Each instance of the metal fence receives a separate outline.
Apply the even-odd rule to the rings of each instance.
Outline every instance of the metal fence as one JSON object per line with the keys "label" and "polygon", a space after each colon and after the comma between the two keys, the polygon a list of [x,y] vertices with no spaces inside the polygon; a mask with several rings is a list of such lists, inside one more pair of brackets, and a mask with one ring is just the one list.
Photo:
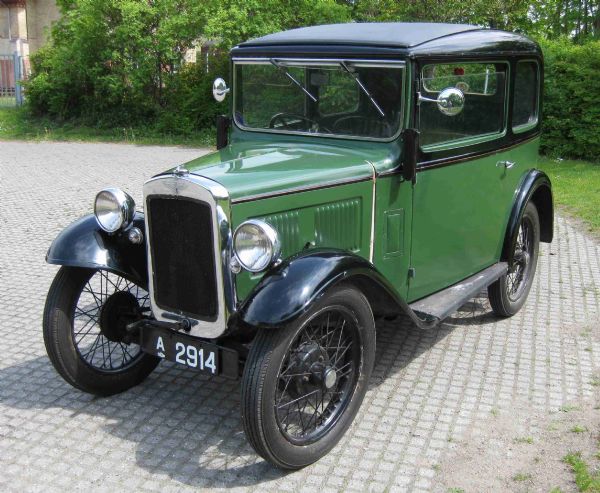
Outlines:
{"label": "metal fence", "polygon": [[27,79],[30,72],[29,57],[20,56],[17,52],[11,55],[5,54],[0,54],[0,107],[7,107],[18,106],[22,104],[24,99],[24,92],[22,82]]}

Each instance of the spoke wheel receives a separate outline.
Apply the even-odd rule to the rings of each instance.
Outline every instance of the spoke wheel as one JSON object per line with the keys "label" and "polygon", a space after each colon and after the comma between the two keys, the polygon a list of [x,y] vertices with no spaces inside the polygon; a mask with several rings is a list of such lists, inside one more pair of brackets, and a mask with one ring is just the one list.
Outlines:
{"label": "spoke wheel", "polygon": [[506,289],[508,298],[515,303],[522,295],[524,290],[527,286],[532,270],[533,265],[531,261],[533,254],[534,231],[531,217],[524,217],[521,223],[517,236],[514,254],[514,261],[507,275]]}
{"label": "spoke wheel", "polygon": [[488,295],[491,306],[495,314],[504,317],[512,316],[517,313],[526,301],[534,279],[539,249],[540,229],[538,212],[534,204],[530,202],[525,209],[516,236],[513,240],[514,247],[513,254],[513,261],[507,273],[488,287]]}
{"label": "spoke wheel", "polygon": [[338,442],[351,424],[364,397],[375,356],[375,325],[369,303],[363,294],[354,287],[344,286],[330,290],[306,313],[288,325],[277,329],[260,330],[253,342],[244,370],[242,382],[242,418],[246,435],[257,453],[276,466],[287,469],[298,469],[318,460]]}
{"label": "spoke wheel", "polygon": [[137,344],[128,344],[123,341],[126,325],[137,320],[150,313],[149,294],[137,285],[118,275],[100,270],[94,273],[86,283],[82,290],[74,310],[72,335],[74,344],[81,358],[94,369],[105,372],[121,371],[137,362],[144,355]]}
{"label": "spoke wheel", "polygon": [[101,270],[67,267],[61,267],[50,288],[45,306],[43,324],[44,340],[49,357],[56,370],[68,383],[81,390],[98,395],[111,395],[128,389],[144,380],[160,362],[160,358],[142,352],[139,345],[125,342],[126,327],[129,323],[151,315],[148,292],[124,277]]}
{"label": "spoke wheel", "polygon": [[294,444],[302,445],[314,442],[328,432],[347,405],[357,382],[358,369],[361,362],[360,339],[356,320],[348,309],[339,306],[328,308],[319,313],[302,329],[289,348],[278,377],[278,385],[275,401],[275,409],[278,426],[285,437]]}

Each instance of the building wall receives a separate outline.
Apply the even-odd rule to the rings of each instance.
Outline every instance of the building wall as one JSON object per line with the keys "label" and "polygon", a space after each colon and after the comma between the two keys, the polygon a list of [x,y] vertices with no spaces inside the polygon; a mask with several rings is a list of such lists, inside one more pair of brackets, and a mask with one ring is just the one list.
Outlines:
{"label": "building wall", "polygon": [[27,0],[27,18],[28,30],[29,50],[31,54],[36,51],[47,42],[49,37],[51,24],[60,18],[60,12],[56,4],[55,0]]}
{"label": "building wall", "polygon": [[16,51],[25,56],[36,51],[47,42],[51,24],[61,16],[54,0],[0,0],[0,54],[11,54]]}

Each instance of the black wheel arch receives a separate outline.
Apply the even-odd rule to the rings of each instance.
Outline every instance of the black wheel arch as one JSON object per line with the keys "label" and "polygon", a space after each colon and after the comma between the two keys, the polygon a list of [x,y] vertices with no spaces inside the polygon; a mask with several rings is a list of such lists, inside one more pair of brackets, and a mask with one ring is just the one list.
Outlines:
{"label": "black wheel arch", "polygon": [[108,234],[100,228],[93,214],[86,215],[75,221],[61,231],[52,243],[46,255],[46,263],[65,266],[106,270],[122,276],[134,282],[146,290],[148,286],[147,254],[146,250],[144,215],[136,211],[132,226],[139,228],[144,233],[144,241],[140,244],[133,244],[128,240],[126,232],[122,231],[112,234]]}
{"label": "black wheel arch", "polygon": [[512,255],[514,251],[514,244],[521,220],[527,203],[531,201],[537,207],[540,223],[540,241],[548,243],[552,242],[553,236],[554,207],[553,202],[552,186],[549,178],[543,171],[536,169],[532,169],[525,173],[518,187],[506,230],[502,253],[500,260],[512,263]]}
{"label": "black wheel arch", "polygon": [[357,287],[367,298],[373,312],[377,314],[397,314],[403,312],[409,315],[418,326],[425,328],[433,322],[420,320],[387,279],[367,260],[350,252],[331,249],[316,249],[302,252],[285,260],[281,264],[267,272],[242,303],[236,315],[243,323],[253,327],[270,329],[279,328],[294,321],[309,309],[327,290],[341,283],[346,283]]}

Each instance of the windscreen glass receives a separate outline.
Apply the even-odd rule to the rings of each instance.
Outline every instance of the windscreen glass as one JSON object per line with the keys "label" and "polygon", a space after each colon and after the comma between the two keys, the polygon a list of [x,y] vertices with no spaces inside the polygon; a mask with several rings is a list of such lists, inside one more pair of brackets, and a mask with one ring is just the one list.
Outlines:
{"label": "windscreen glass", "polygon": [[313,64],[289,63],[274,60],[258,63],[235,63],[235,91],[234,114],[237,125],[247,129],[277,132],[305,133],[359,138],[386,139],[394,137],[398,133],[402,108],[402,89],[404,70],[403,65],[390,66],[344,62],[337,62]]}

